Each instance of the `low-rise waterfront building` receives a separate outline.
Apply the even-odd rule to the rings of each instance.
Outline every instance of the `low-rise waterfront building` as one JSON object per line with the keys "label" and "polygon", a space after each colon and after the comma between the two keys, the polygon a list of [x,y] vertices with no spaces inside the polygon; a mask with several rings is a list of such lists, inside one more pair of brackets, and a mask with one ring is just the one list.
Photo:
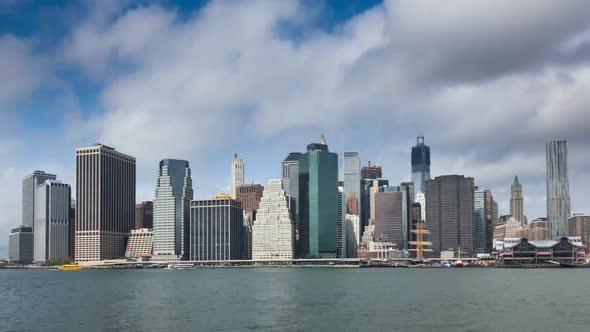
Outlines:
{"label": "low-rise waterfront building", "polygon": [[555,264],[552,262],[573,263],[584,261],[585,255],[580,237],[562,237],[556,240],[552,240],[530,241],[526,238],[522,238],[516,243],[513,241],[505,241],[503,250],[500,254],[500,262],[504,265],[546,264]]}
{"label": "low-rise waterfront building", "polygon": [[34,238],[33,227],[24,225],[13,228],[9,236],[9,253],[8,262],[15,264],[25,264],[32,263],[34,259]]}
{"label": "low-rise waterfront building", "polygon": [[143,258],[152,256],[153,248],[153,230],[146,228],[131,230],[129,238],[125,256],[131,258]]}
{"label": "low-rise waterfront building", "polygon": [[568,219],[567,232],[568,236],[577,236],[581,237],[582,243],[587,246],[590,246],[590,215],[585,214],[581,213],[575,213],[574,216]]}

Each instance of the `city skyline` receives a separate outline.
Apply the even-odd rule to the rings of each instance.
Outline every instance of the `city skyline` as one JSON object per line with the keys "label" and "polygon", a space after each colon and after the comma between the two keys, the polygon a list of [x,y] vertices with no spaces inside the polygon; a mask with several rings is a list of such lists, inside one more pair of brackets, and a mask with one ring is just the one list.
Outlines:
{"label": "city skyline", "polygon": [[[315,7],[318,18],[311,15],[303,3],[288,2],[265,5],[232,2],[173,8],[164,4],[145,6],[108,2],[68,8],[58,7],[49,14],[42,5],[0,4],[0,19],[9,13],[21,18],[14,26],[0,25],[0,67],[15,88],[0,92],[0,156],[5,162],[0,171],[0,232],[5,235],[21,221],[21,177],[41,169],[70,184],[75,198],[75,148],[102,142],[137,158],[137,202],[152,200],[157,162],[165,158],[187,159],[191,164],[196,198],[207,198],[218,192],[231,192],[227,165],[236,151],[248,166],[247,182],[267,183],[268,179],[281,178],[280,163],[290,151],[306,152],[301,148],[323,131],[330,140],[330,150],[339,154],[339,178],[343,178],[342,152],[359,151],[362,167],[369,161],[383,167],[383,177],[393,185],[410,180],[409,152],[417,136],[424,136],[431,149],[431,178],[449,173],[474,177],[477,187],[492,190],[501,214],[509,213],[510,184],[516,173],[525,191],[525,211],[529,220],[546,216],[545,143],[553,138],[568,140],[571,213],[590,211],[590,196],[587,152],[589,113],[585,110],[589,65],[583,59],[585,20],[590,11],[586,4],[524,3],[522,7],[535,9],[524,14],[519,27],[493,23],[513,18],[511,10],[500,9],[489,14],[478,8],[457,4],[466,11],[457,18],[455,8],[441,13],[430,25],[415,3],[369,3],[349,9]],[[207,44],[208,37],[236,36],[253,14],[261,24],[251,28],[251,39]],[[67,12],[74,16],[52,30],[41,12],[58,17]],[[219,14],[235,17],[236,26],[216,31]],[[470,28],[468,17],[488,20],[486,32]],[[532,40],[515,44],[511,35],[547,35],[542,41]],[[438,55],[428,63],[414,62],[433,46]],[[258,62],[247,57],[236,63],[231,55],[240,53],[277,61]],[[189,46],[202,43],[211,51],[198,56]],[[0,237],[0,257],[7,257],[7,235]],[[453,35],[453,48],[438,43],[454,31],[465,32]],[[292,23],[291,30],[274,33],[282,20]],[[187,82],[186,94],[178,95],[179,82]],[[209,90],[202,78],[224,88]],[[224,77],[215,75],[234,67],[240,69]],[[160,79],[167,70],[180,78]],[[491,54],[471,53],[474,49],[487,49]],[[133,65],[129,70],[118,71],[124,63]],[[401,45],[403,52],[397,52],[392,45]],[[408,35],[394,33],[402,28]]]}

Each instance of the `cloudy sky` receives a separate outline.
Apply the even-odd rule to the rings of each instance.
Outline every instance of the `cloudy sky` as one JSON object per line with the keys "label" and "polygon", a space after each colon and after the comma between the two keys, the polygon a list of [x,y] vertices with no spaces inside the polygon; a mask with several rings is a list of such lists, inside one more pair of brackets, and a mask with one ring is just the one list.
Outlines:
{"label": "cloudy sky", "polygon": [[552,138],[566,138],[569,146],[569,170],[573,212],[590,212],[590,154],[590,2],[583,0],[453,1],[453,6],[441,7],[439,1],[188,1],[180,3],[169,1],[33,1],[0,0],[0,205],[0,257],[6,256],[9,228],[21,223],[21,178],[37,168],[56,173],[61,180],[74,185],[74,148],[101,141],[137,158],[138,201],[152,199],[158,162],[162,158],[188,159],[191,163],[196,198],[229,190],[230,161],[235,151],[246,161],[246,180],[263,183],[280,176],[280,162],[290,151],[302,151],[323,132],[332,151],[359,150],[364,164],[369,160],[383,166],[385,177],[394,183],[410,179],[410,151],[417,135],[424,135],[432,151],[432,175],[463,174],[474,177],[479,187],[492,189],[503,213],[508,213],[508,194],[514,174],[518,174],[524,187],[526,215],[531,219],[545,215],[545,142]]}

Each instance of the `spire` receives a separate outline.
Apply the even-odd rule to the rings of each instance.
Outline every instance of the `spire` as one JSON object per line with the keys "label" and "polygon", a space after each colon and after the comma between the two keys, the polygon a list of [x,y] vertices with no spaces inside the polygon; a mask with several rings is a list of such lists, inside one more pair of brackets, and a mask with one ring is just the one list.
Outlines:
{"label": "spire", "polygon": [[234,153],[234,159],[237,159],[238,155],[237,153]]}
{"label": "spire", "polygon": [[519,185],[519,182],[518,177],[516,174],[514,180],[513,185]]}
{"label": "spire", "polygon": [[326,142],[324,134],[322,133],[320,136],[320,144],[322,144],[326,145]]}

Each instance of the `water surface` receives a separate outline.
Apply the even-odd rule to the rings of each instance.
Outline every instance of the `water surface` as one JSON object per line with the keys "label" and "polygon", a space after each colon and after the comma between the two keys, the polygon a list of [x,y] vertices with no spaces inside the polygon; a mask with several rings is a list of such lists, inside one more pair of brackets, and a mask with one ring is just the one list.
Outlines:
{"label": "water surface", "polygon": [[108,270],[54,271],[0,270],[0,331],[324,331],[502,331],[586,331],[590,329],[590,270],[546,269],[417,269],[245,268],[192,269],[190,270]]}

